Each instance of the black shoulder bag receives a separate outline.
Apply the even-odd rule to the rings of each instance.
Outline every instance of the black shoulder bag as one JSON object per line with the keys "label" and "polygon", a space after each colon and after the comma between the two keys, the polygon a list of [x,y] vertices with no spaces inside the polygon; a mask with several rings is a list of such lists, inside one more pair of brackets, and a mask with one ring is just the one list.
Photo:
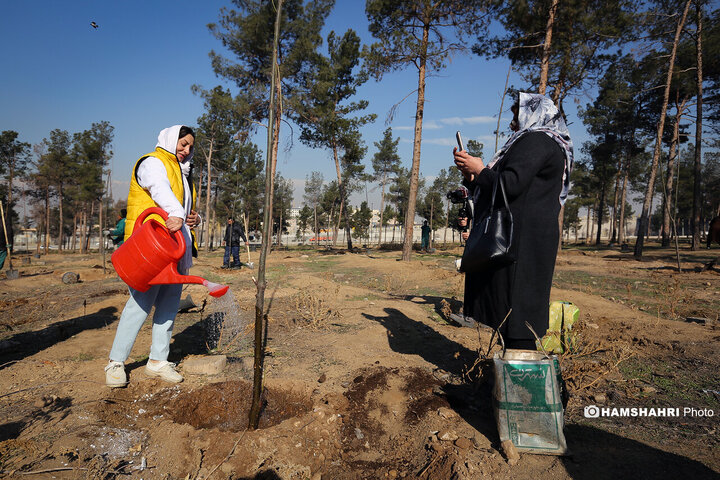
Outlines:
{"label": "black shoulder bag", "polygon": [[[502,177],[499,171],[493,185],[492,195],[489,209],[481,215],[477,216],[464,250],[460,267],[460,272],[477,273],[486,273],[512,264],[516,260],[510,252],[513,239],[513,218],[509,206]],[[498,186],[505,205],[497,208],[495,204]]]}

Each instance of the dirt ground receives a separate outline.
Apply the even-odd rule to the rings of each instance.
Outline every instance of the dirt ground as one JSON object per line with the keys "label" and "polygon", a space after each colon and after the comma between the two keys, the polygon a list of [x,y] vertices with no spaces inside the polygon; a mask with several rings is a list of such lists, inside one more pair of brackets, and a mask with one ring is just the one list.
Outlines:
{"label": "dirt ground", "polygon": [[[21,278],[0,281],[0,478],[113,479],[415,479],[720,478],[720,395],[718,345],[720,338],[720,270],[702,267],[720,256],[720,250],[681,251],[681,273],[674,252],[649,245],[641,263],[616,249],[565,248],[558,258],[551,299],[570,301],[580,307],[579,353],[561,356],[562,371],[571,396],[565,414],[565,433],[571,454],[562,457],[522,454],[518,462],[508,460],[500,448],[487,378],[477,361],[489,347],[490,330],[456,327],[446,317],[461,307],[463,277],[453,269],[459,248],[415,255],[410,263],[399,261],[398,251],[364,250],[358,253],[307,249],[273,251],[268,261],[267,324],[264,407],[259,430],[247,430],[252,384],[252,328],[255,298],[252,269],[222,270],[220,251],[202,255],[192,272],[231,287],[229,299],[222,305],[197,285],[186,286],[183,295],[196,305],[178,314],[170,356],[182,372],[188,359],[211,354],[226,354],[228,364],[220,376],[185,374],[185,382],[174,386],[143,375],[150,343],[150,321],[143,326],[127,364],[129,387],[111,390],[104,385],[104,367],[128,290],[108,264],[104,273],[100,255],[54,254],[40,258],[16,255],[12,261]],[[586,406],[680,408],[680,417],[584,417]],[[211,352],[214,319],[220,309],[247,329]],[[80,283],[65,284],[61,279],[67,271],[79,274]]]}

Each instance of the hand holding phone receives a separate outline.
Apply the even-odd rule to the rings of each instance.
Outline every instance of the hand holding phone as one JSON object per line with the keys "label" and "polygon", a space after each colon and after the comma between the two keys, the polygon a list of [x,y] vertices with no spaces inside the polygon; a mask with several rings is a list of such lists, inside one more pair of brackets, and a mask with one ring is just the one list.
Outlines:
{"label": "hand holding phone", "polygon": [[464,150],[464,147],[461,135],[459,131],[457,131],[456,134],[456,138],[458,146],[458,150],[460,151]]}

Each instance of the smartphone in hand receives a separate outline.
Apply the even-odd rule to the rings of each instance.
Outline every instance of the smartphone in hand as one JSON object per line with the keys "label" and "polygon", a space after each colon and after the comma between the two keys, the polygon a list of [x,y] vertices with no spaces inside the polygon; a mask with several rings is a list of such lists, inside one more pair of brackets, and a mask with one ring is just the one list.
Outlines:
{"label": "smartphone in hand", "polygon": [[456,139],[458,146],[458,150],[460,151],[464,150],[464,147],[461,135],[459,131],[457,131],[456,134]]}

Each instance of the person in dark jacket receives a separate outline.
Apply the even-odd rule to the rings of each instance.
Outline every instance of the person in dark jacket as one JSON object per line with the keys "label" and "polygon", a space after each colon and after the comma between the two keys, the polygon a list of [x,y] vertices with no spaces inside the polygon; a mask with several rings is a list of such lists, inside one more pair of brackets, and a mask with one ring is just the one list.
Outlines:
{"label": "person in dark jacket", "polygon": [[[465,151],[454,151],[454,159],[475,201],[475,214],[479,219],[489,206],[494,180],[499,175],[504,181],[510,209],[514,220],[514,237],[511,249],[517,260],[515,264],[487,273],[467,273],[465,281],[464,315],[473,317],[476,321],[499,329],[507,348],[535,350],[535,337],[525,323],[529,323],[540,338],[548,328],[550,291],[559,241],[558,215],[570,189],[569,178],[573,163],[573,146],[562,114],[550,99],[542,95],[519,93],[519,101],[513,107],[514,118],[511,127],[515,132],[486,167],[481,159],[471,156]],[[473,222],[474,228],[482,222]]]}
{"label": "person in dark jacket", "polygon": [[428,224],[427,220],[424,220],[421,229],[421,251],[427,252],[429,248],[430,240],[431,228]]}
{"label": "person in dark jacket", "polygon": [[236,223],[233,218],[228,218],[228,223],[226,227],[223,243],[225,249],[222,268],[229,268],[232,266],[229,263],[231,254],[233,258],[232,267],[239,268],[242,266],[239,257],[240,238],[243,242],[247,242],[247,240],[242,226]]}
{"label": "person in dark jacket", "polygon": [[[12,250],[14,233],[13,234],[12,222],[10,217],[10,213],[9,211],[5,217],[5,230],[0,223],[0,269],[2,269],[4,265],[6,258],[11,254]],[[5,238],[7,233],[7,239]]]}

